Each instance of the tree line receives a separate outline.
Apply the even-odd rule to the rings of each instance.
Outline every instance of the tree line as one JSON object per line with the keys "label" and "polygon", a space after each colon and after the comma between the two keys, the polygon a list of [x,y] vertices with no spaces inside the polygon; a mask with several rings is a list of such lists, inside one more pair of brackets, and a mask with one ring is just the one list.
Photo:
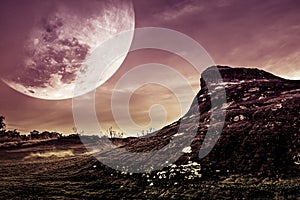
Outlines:
{"label": "tree line", "polygon": [[31,131],[28,135],[21,134],[17,129],[11,130],[6,130],[6,126],[5,121],[4,123],[5,118],[4,116],[0,116],[0,142],[17,141],[22,140],[41,139],[59,138],[62,137],[62,134],[57,132],[52,132],[46,131],[40,132],[36,130]]}
{"label": "tree line", "polygon": [[[4,142],[18,140],[23,140],[40,139],[44,139],[59,138],[64,137],[61,133],[55,132],[46,131],[40,132],[36,130],[31,131],[28,135],[22,135],[17,129],[11,130],[6,130],[5,117],[0,115],[0,142]],[[123,132],[114,130],[112,126],[105,131],[101,131],[101,133],[102,137],[113,138],[122,138],[126,135]],[[150,128],[147,130],[141,130],[141,132],[140,133],[136,133],[137,137],[144,136],[146,136],[151,133],[155,131],[155,129],[154,128]],[[73,127],[74,134],[65,137],[73,137],[84,136],[84,132],[83,131],[79,131],[76,127]]]}

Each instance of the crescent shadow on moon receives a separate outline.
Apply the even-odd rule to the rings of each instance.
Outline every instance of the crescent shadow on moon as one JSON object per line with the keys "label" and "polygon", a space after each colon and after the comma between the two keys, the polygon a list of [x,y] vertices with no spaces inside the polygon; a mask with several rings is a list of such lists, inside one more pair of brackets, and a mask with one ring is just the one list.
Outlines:
{"label": "crescent shadow on moon", "polygon": [[[67,5],[66,2],[59,4],[55,10],[45,16],[37,16],[34,25],[25,42],[24,49],[24,54],[12,72],[0,79],[6,84],[13,89],[21,93],[31,97],[49,100],[57,100],[66,99],[74,97],[74,88],[77,76],[81,76],[85,73],[83,63],[93,50],[103,42],[108,39],[124,31],[134,31],[134,12],[132,2],[118,0],[114,0],[110,2],[90,1],[82,5],[82,14],[77,7]],[[123,57],[115,63],[102,77],[96,87],[100,86],[112,76],[121,65],[125,58]],[[133,33],[128,39],[128,44],[125,48],[129,51],[130,45],[133,38]],[[91,12],[86,11],[91,10]]]}

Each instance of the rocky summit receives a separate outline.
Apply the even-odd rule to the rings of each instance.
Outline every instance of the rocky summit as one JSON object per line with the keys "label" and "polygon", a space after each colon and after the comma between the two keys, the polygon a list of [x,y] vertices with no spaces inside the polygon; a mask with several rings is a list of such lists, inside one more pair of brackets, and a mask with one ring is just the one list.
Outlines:
{"label": "rocky summit", "polygon": [[[179,120],[165,127],[146,138],[138,138],[130,140],[124,147],[129,151],[136,152],[149,152],[161,149],[176,137],[189,138],[189,133],[196,132],[195,136],[188,146],[182,146],[183,154],[175,163],[182,164],[194,161],[200,163],[203,170],[207,176],[217,174],[224,175],[240,173],[245,174],[254,174],[260,176],[275,176],[284,177],[299,174],[300,164],[300,136],[299,132],[300,126],[300,81],[283,79],[265,71],[254,68],[233,68],[226,66],[214,66],[206,69],[201,76],[201,89],[195,98],[188,112]],[[212,122],[213,118],[218,118],[218,114],[225,113],[222,121]],[[218,127],[219,133],[214,134],[208,134],[209,129]],[[199,156],[200,148],[209,150],[204,157]],[[212,104],[216,99],[221,101]],[[223,89],[225,93],[219,92]]]}

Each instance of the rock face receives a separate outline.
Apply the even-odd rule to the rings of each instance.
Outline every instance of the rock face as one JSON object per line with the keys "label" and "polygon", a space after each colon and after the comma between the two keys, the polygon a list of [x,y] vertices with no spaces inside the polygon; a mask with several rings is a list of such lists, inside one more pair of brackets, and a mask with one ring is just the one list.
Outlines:
{"label": "rock face", "polygon": [[[202,73],[201,82],[201,89],[197,95],[187,114],[177,121],[163,128],[148,138],[143,138],[131,140],[125,147],[130,151],[137,152],[147,152],[159,149],[168,144],[176,136],[185,137],[178,132],[179,126],[183,127],[185,130],[192,129],[196,130],[197,134],[190,146],[185,148],[184,154],[177,160],[177,164],[182,164],[192,160],[200,163],[203,170],[209,174],[209,172],[224,174],[233,173],[247,173],[270,176],[274,175],[287,176],[295,174],[299,175],[300,163],[299,164],[300,152],[300,81],[286,80],[264,71],[252,68],[233,68],[225,66],[215,66],[209,68]],[[199,158],[198,154],[205,137],[210,126],[218,126],[218,124],[210,124],[211,117],[213,110],[226,110],[226,115],[223,129],[215,145],[213,142],[217,138],[207,138],[214,146],[208,155],[203,158]],[[212,108],[211,97],[218,98],[218,92],[219,88],[224,88],[226,92],[226,101],[221,105]],[[199,123],[190,123],[194,118],[199,118]],[[218,78],[216,71],[219,71],[222,79]]]}

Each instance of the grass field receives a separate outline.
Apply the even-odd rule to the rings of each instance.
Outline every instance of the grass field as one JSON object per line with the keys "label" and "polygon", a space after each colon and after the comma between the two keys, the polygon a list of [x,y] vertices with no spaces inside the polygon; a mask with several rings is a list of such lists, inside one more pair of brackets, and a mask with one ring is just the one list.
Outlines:
{"label": "grass field", "polygon": [[147,174],[137,174],[123,173],[110,168],[102,164],[87,152],[82,144],[71,140],[57,141],[53,140],[38,144],[31,145],[21,148],[2,148],[0,152],[0,199],[194,199],[286,199],[300,199],[300,176],[290,179],[270,178],[236,174],[211,178],[203,178],[202,176],[186,177],[181,175],[180,171],[187,170],[181,166],[177,166],[175,170],[179,173],[171,177],[161,176],[165,173],[168,174],[168,169],[157,171]]}

